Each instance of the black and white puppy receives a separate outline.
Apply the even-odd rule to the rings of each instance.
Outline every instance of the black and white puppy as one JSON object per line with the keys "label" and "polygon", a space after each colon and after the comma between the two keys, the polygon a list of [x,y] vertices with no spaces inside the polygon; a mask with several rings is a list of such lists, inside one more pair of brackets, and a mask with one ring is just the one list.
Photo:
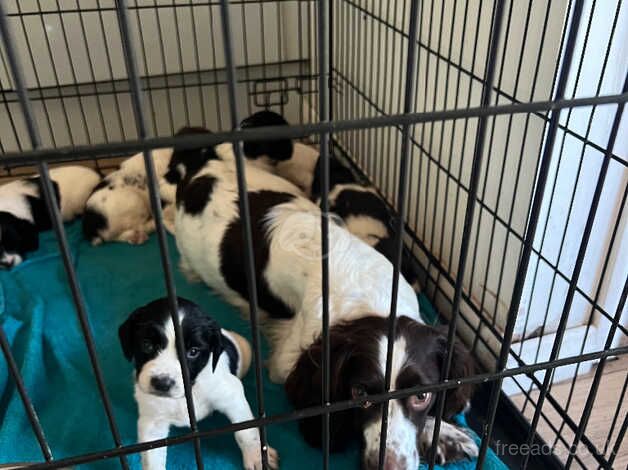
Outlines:
{"label": "black and white puppy", "polygon": [[[125,357],[135,364],[135,397],[139,408],[138,431],[138,441],[144,442],[167,437],[171,426],[189,426],[189,421],[180,364],[176,350],[174,329],[167,298],[161,298],[135,310],[119,328],[119,337]],[[196,415],[201,420],[216,411],[223,413],[234,423],[254,419],[240,379],[247,373],[251,360],[251,350],[247,341],[237,333],[221,329],[217,323],[192,302],[178,297],[178,314],[182,329]],[[259,430],[255,428],[235,432],[235,438],[242,453],[243,465],[246,470],[262,470]],[[144,470],[166,469],[167,447],[162,447],[142,453],[142,466]],[[269,465],[275,469],[278,465],[278,455],[274,449],[268,448]]]}
{"label": "black and white puppy", "polygon": [[[308,360],[317,361],[312,351],[320,337],[322,309],[321,266],[321,214],[317,205],[301,195],[299,190],[284,179],[255,168],[246,167],[246,176],[254,244],[255,267],[259,305],[265,314],[272,348],[269,366],[271,379],[282,384],[292,376],[291,391],[309,386],[301,381],[302,376],[315,372]],[[246,309],[249,300],[242,251],[242,221],[239,216],[235,167],[222,159],[210,159],[197,173],[187,173],[187,165],[180,165],[181,181],[177,190],[176,237],[184,272],[202,280],[236,306]],[[388,316],[391,302],[392,265],[383,255],[339,225],[332,222],[329,226],[329,289],[330,324],[339,347],[345,338],[358,337],[363,321],[380,322]],[[387,441],[389,469],[416,469],[419,462],[419,449],[427,418],[414,420],[403,412],[396,401],[390,401],[389,408],[392,417]],[[406,370],[406,358],[412,356],[429,372],[423,377],[420,372],[402,375],[406,380],[394,386],[405,388],[437,380],[440,367],[430,356],[414,355],[415,343],[405,339],[394,342],[399,374]],[[399,324],[427,332],[432,330],[422,325],[416,293],[402,276],[397,300],[398,316],[408,318]],[[355,367],[371,375],[369,384],[378,381],[386,350],[385,335],[369,342],[369,353],[355,356]],[[346,440],[364,436],[364,462],[371,462],[373,453],[379,447],[379,433],[373,433],[372,420],[364,419],[355,425],[344,429]],[[440,435],[442,441],[454,436],[463,452],[441,452],[453,460],[465,453],[472,456],[477,449],[470,437],[457,429]],[[332,349],[332,364],[341,365],[344,356],[352,356],[353,347]],[[292,401],[298,406],[307,406],[310,396],[298,397],[296,391]],[[429,399],[417,397],[421,413],[430,406]],[[344,380],[333,374],[332,389],[344,386]]]}
{"label": "black and white puppy", "polygon": [[[150,204],[143,153],[139,153],[123,161],[118,170],[109,174],[95,189],[87,201],[83,222],[84,237],[94,245],[109,241],[116,241],[137,244],[144,243],[155,228],[155,224]],[[167,170],[173,151],[169,148],[153,150],[151,154],[153,159],[156,174],[159,179],[160,195],[164,209],[164,223],[169,231],[173,231],[173,205],[176,187],[168,183],[163,177]]]}
{"label": "black and white puppy", "polygon": [[[367,316],[338,324],[330,328],[331,374],[331,402],[362,398],[384,392],[388,330],[388,319],[374,316]],[[438,382],[447,347],[446,335],[437,330],[402,315],[398,320],[392,360],[391,391]],[[431,446],[434,423],[433,411],[436,400],[432,393],[424,393],[401,399],[391,400],[389,404],[387,447],[384,469],[417,469],[419,454],[427,455]],[[331,414],[330,442],[333,451],[343,451],[356,436],[360,436],[363,449],[363,467],[370,470],[378,467],[381,421],[383,405],[367,401],[360,407]],[[285,384],[289,399],[297,409],[321,405],[322,387],[322,342],[320,336],[299,358]],[[440,464],[477,456],[477,446],[466,432],[447,421],[442,421],[436,462]],[[449,391],[446,396],[445,420],[449,419],[464,409],[470,398],[472,388],[465,386]],[[299,422],[300,430],[309,445],[321,447],[322,417],[310,417]],[[452,364],[452,377],[459,378],[471,375],[473,367],[470,355],[457,343]]]}
{"label": "black and white puppy", "polygon": [[[38,176],[13,181],[0,187],[0,266],[8,268],[18,265],[22,262],[27,252],[37,250],[39,246],[39,232],[50,229],[52,225],[43,195],[40,178]],[[63,221],[69,221],[82,214],[88,197],[101,178],[94,170],[81,166],[68,166],[51,169],[50,174]]]}

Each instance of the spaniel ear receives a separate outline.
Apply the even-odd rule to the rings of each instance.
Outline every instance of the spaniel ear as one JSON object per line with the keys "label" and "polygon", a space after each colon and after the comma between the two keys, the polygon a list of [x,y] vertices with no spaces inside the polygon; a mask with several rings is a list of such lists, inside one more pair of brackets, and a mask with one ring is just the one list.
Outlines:
{"label": "spaniel ear", "polygon": [[209,350],[212,355],[212,372],[215,371],[219,359],[221,354],[224,349],[221,330],[216,321],[208,318],[209,322],[204,333],[205,339],[209,346]]}
{"label": "spaniel ear", "polygon": [[[307,349],[303,351],[285,383],[285,389],[288,397],[295,408],[300,409],[315,406],[320,406],[322,402],[322,343],[320,338]],[[346,373],[346,367],[348,359],[351,355],[351,347],[338,335],[333,333],[333,327],[330,331],[330,401],[333,402],[351,399],[349,378]],[[350,409],[330,414],[330,443],[332,451],[339,451],[345,449],[349,444],[354,433],[355,409]],[[306,442],[313,447],[322,447],[322,436],[323,416],[313,416],[299,421],[299,428]]]}
{"label": "spaniel ear", "polygon": [[134,334],[136,326],[138,314],[143,311],[145,307],[140,307],[131,313],[123,324],[119,327],[118,334],[124,355],[128,361],[132,361],[133,357],[133,352]]}
{"label": "spaniel ear", "polygon": [[[475,364],[470,354],[464,345],[460,341],[455,339],[449,379],[461,379],[470,377],[476,372]],[[450,418],[463,411],[467,406],[472,395],[474,387],[472,384],[465,384],[449,390],[446,393],[444,418]],[[447,340],[446,333],[442,333],[439,337],[439,368],[446,359],[447,351]]]}

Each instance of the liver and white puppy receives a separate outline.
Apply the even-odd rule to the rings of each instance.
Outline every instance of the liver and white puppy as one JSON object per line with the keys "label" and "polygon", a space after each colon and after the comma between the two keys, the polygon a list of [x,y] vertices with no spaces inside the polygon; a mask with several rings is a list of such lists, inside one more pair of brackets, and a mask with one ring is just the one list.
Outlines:
{"label": "liver and white puppy", "polygon": [[[384,392],[388,329],[388,319],[376,316],[367,316],[350,321],[336,324],[330,329],[331,375],[331,402],[355,399]],[[438,382],[440,372],[446,353],[446,336],[437,330],[402,315],[399,320],[394,344],[391,381],[391,391]],[[385,469],[417,469],[419,461],[419,453],[426,456],[431,447],[434,422],[433,412],[436,394],[424,393],[390,401]],[[361,435],[363,450],[363,467],[370,470],[378,467],[382,409],[383,405],[366,401],[361,407],[331,414],[330,441],[333,452],[345,449],[356,435]],[[322,385],[322,342],[320,336],[299,358],[297,363],[286,382],[288,397],[297,409],[321,405]],[[456,425],[443,421],[437,448],[437,463],[444,463],[477,456],[477,446],[468,434]],[[461,387],[447,392],[444,419],[449,419],[464,409],[471,395],[471,387]],[[322,417],[310,417],[299,422],[301,432],[308,443],[319,448],[322,444]],[[459,378],[471,375],[473,367],[469,354],[457,343],[451,370],[452,377]]]}
{"label": "liver and white puppy", "polygon": [[[13,181],[0,187],[0,266],[9,268],[21,263],[27,252],[37,250],[39,246],[39,232],[50,229],[52,225],[43,195],[40,178],[37,176]],[[69,221],[82,214],[87,199],[94,188],[101,179],[97,172],[89,168],[81,166],[68,166],[51,169],[50,175],[57,200],[59,204],[63,221]]]}
{"label": "liver and white puppy", "polygon": [[[118,170],[109,174],[96,188],[87,201],[83,222],[83,231],[85,238],[95,245],[108,241],[116,241],[137,244],[144,243],[155,227],[149,197],[143,153],[139,153],[123,161]],[[155,149],[152,153],[156,174],[159,178],[160,195],[164,209],[164,222],[169,230],[173,231],[172,210],[167,208],[174,202],[176,187],[167,183],[163,176],[167,170],[173,149]]]}
{"label": "liver and white puppy", "polygon": [[[144,442],[167,437],[171,426],[189,426],[181,369],[176,350],[174,331],[167,299],[163,297],[135,310],[119,328],[119,337],[125,357],[135,364],[135,397],[139,407],[138,440]],[[222,329],[194,303],[178,297],[179,315],[185,344],[187,364],[189,369],[196,417],[200,420],[218,411],[224,414],[234,423],[254,419],[240,379],[247,373],[251,360],[251,350],[247,341],[236,333]],[[235,438],[242,453],[243,465],[246,470],[262,470],[259,430],[255,428],[235,432]],[[142,453],[142,466],[144,470],[161,470],[166,468],[167,448],[163,447]],[[276,451],[269,447],[269,463],[272,468],[278,468],[278,457]]]}
{"label": "liver and white puppy", "polygon": [[[288,391],[296,407],[308,406],[320,396],[320,388],[316,389],[317,344],[320,340],[322,315],[320,213],[316,205],[300,195],[298,189],[282,178],[248,167],[246,173],[254,243],[255,267],[259,304],[267,316],[272,348],[269,364],[271,380],[288,383]],[[381,386],[376,384],[383,379],[382,366],[385,355],[385,330],[391,302],[392,265],[384,256],[339,225],[331,222],[329,231],[330,321],[332,337],[332,364],[339,368],[350,357],[353,369],[361,371],[360,376],[332,374],[332,386],[338,399],[349,399],[363,387],[367,394]],[[202,280],[235,305],[246,308],[248,300],[245,265],[243,259],[242,222],[239,216],[236,177],[233,165],[215,157],[194,174],[186,173],[186,164],[179,165],[181,180],[177,192],[176,237],[184,271]],[[429,354],[446,339],[421,323],[416,293],[402,277],[397,301],[399,317],[408,317],[399,322],[399,333],[403,338],[395,341],[395,381],[395,388],[404,388],[436,381],[440,370],[439,356]],[[431,397],[414,397],[409,402],[417,415],[411,415],[399,401],[390,401],[389,408],[391,416],[387,445],[387,468],[416,470],[419,460],[419,449],[422,444],[429,445],[430,433],[424,433],[428,410],[432,404]],[[345,442],[362,435],[364,442],[364,463],[371,466],[379,443],[379,433],[375,433],[374,418],[358,418],[351,426],[344,426],[334,413],[332,426]],[[469,436],[451,425],[451,433],[441,433],[441,452],[449,460],[473,454],[478,450]],[[352,338],[361,338],[367,351],[358,355]],[[468,394],[460,391],[464,398],[458,406],[450,405],[453,412],[462,410]],[[362,329],[370,322],[373,337],[365,338]],[[306,429],[309,424],[301,429],[311,436],[319,431]],[[424,351],[413,342],[417,338],[423,341]],[[460,353],[455,359],[456,365],[466,357]],[[462,376],[469,368],[460,367]]]}

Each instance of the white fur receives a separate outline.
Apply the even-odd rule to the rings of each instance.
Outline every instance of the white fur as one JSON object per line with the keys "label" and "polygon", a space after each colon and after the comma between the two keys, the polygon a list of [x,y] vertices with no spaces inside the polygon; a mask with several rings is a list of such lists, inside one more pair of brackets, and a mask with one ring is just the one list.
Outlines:
{"label": "white fur", "polygon": [[[477,458],[479,450],[477,445],[471,436],[459,427],[445,421],[441,421],[438,444],[436,448],[436,464],[444,464],[447,460],[447,452],[448,448],[454,448],[457,454],[463,454],[472,459]],[[428,415],[423,430],[420,436],[420,447],[425,454],[432,446],[435,418]]]}
{"label": "white fur", "polygon": [[10,213],[16,217],[33,223],[33,216],[31,212],[30,206],[27,201],[26,196],[30,196],[39,197],[37,187],[22,180],[15,180],[0,187],[0,211]]}
{"label": "white fur", "polygon": [[[81,166],[67,166],[54,168],[49,171],[51,180],[57,183],[60,196],[60,210],[63,221],[69,221],[80,215],[84,209],[86,201],[94,188],[100,180],[100,176],[92,169]],[[23,180],[15,180],[0,187],[0,211],[8,212],[21,219],[33,222],[33,217],[25,196],[44,197],[39,192],[37,187]]]}
{"label": "white fur", "polygon": [[288,160],[278,162],[275,167],[276,174],[288,180],[300,188],[306,196],[310,197],[312,184],[314,177],[314,172],[319,155],[319,151],[313,147],[300,143],[294,143],[292,157]]}
{"label": "white fur", "polygon": [[[119,169],[107,176],[106,180],[110,183],[109,187],[101,188],[92,194],[87,202],[87,207],[97,211],[103,215],[107,221],[107,228],[99,233],[99,238],[93,240],[95,245],[103,241],[117,241],[135,244],[140,244],[147,240],[148,236],[155,228],[149,197],[148,185],[143,153],[139,153],[122,162]],[[168,183],[164,178],[173,152],[171,148],[153,150],[151,154],[154,163],[155,173],[158,178],[160,197],[163,201],[169,203],[163,211],[164,226],[172,233],[174,229],[173,218],[176,186]]]}
{"label": "white fur", "polygon": [[[176,352],[173,322],[169,319],[165,327],[167,346],[153,359],[143,366],[135,385],[135,396],[139,408],[138,431],[138,441],[143,442],[166,438],[171,426],[186,427],[190,425],[180,366]],[[253,416],[240,379],[247,372],[246,357],[240,357],[237,377],[230,373],[228,354],[224,353],[220,356],[216,369],[212,371],[212,357],[196,378],[192,390],[196,419],[201,420],[217,411],[226,415],[233,423],[252,420]],[[242,453],[243,465],[246,470],[262,470],[259,432],[256,427],[235,432],[235,438]],[[167,448],[162,447],[141,453],[143,470],[166,470]],[[166,375],[176,381],[171,396],[159,396],[151,393],[150,378],[160,375]],[[233,338],[239,352],[248,347],[248,343],[235,333],[222,330],[223,334]],[[269,447],[268,452],[270,468],[277,468],[278,458],[275,450]],[[250,347],[247,360],[250,364]]]}
{"label": "white fur", "polygon": [[[386,458],[397,462],[404,461],[405,465],[399,468],[415,469],[419,467],[419,456],[416,443],[417,427],[403,412],[403,404],[398,400],[389,400],[388,405],[388,429],[386,443]],[[375,419],[364,428],[365,452],[365,458],[370,462],[378,463],[379,454],[381,427],[381,419]],[[395,390],[398,376],[407,359],[406,350],[407,346],[405,338],[400,337],[395,340],[393,347],[393,356],[391,366],[391,390]],[[379,353],[378,360],[382,374],[385,375],[388,342],[387,337],[381,337],[379,344]]]}

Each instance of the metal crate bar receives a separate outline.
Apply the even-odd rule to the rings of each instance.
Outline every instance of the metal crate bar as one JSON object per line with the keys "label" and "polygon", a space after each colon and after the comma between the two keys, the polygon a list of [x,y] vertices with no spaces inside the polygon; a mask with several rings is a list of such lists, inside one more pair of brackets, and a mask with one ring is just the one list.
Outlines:
{"label": "metal crate bar", "polygon": [[[567,321],[571,308],[575,292],[575,287],[579,279],[587,248],[603,189],[610,161],[610,154],[615,144],[623,112],[623,106],[619,105],[616,112],[607,146],[607,151],[598,177],[592,202],[589,211],[580,244],[571,279],[563,308],[550,355],[550,361],[557,358],[562,344],[562,340],[567,326]],[[539,419],[539,413],[542,408],[553,375],[546,373],[535,408],[535,412],[531,424],[531,430],[525,442],[529,444],[533,438]],[[613,334],[616,329],[612,327],[619,322],[623,309],[622,305],[615,317],[611,330]],[[628,90],[628,78],[627,76],[623,87],[624,91]],[[523,466],[528,462],[529,455],[524,457]],[[606,343],[613,342],[611,333]],[[571,463],[571,458],[567,461]]]}
{"label": "metal crate bar", "polygon": [[[598,391],[600,383],[606,363],[606,358],[602,358],[598,364],[592,384],[583,410],[581,419],[577,429],[572,443],[571,448],[577,448],[585,432]],[[628,293],[628,281],[625,283],[617,309],[615,318],[617,323],[619,322],[625,306]],[[610,329],[604,346],[604,350],[610,349],[616,330],[616,324],[613,324]],[[569,468],[575,455],[574,453],[570,453],[568,458],[564,467]],[[613,434],[609,432],[609,438]],[[619,405],[617,411],[621,410]]]}
{"label": "metal crate bar", "polygon": [[[74,267],[58,205],[55,199],[53,186],[50,177],[47,163],[43,161],[38,164],[38,169],[41,180],[44,198],[58,242],[64,266],[68,279],[79,322],[97,384],[100,396],[114,442],[117,448],[122,447],[119,431],[114,417],[110,399],[105,385],[101,367],[98,360],[94,341],[89,324],[85,304]],[[12,42],[13,37],[9,28],[4,4],[0,3],[0,35],[4,44],[5,50],[14,84],[20,99],[20,103],[31,142],[34,149],[38,148],[41,144],[39,131],[27,93],[22,67]],[[128,469],[128,464],[125,457],[121,455],[120,462],[123,469]]]}
{"label": "metal crate bar", "polygon": [[[447,337],[447,354],[440,373],[440,381],[447,381],[451,370],[456,334],[456,326],[461,304],[463,284],[472,229],[480,175],[482,164],[487,126],[487,116],[479,119],[476,132],[473,159],[462,236],[455,286],[455,290]],[[490,105],[491,93],[495,76],[496,62],[505,7],[503,0],[497,0],[493,13],[489,52],[485,70],[486,79],[482,88],[481,106],[486,107]],[[445,402],[445,393],[441,393],[438,397],[436,408],[434,430],[429,458],[429,466],[430,470],[434,468],[441,421],[443,417]],[[482,468],[482,461],[478,459],[477,468]]]}
{"label": "metal crate bar", "polygon": [[[548,127],[535,190],[522,252],[519,262],[504,333],[497,368],[498,372],[506,367],[513,336],[516,319],[525,281],[526,274],[531,255],[532,245],[535,237],[555,140],[560,116],[560,110],[553,110]],[[555,92],[555,100],[563,99],[572,62],[574,47],[580,25],[584,1],[576,0],[568,27],[568,35],[565,47],[565,51]],[[502,380],[497,380],[492,387],[486,419],[486,424],[483,430],[480,451],[478,458],[478,468],[480,468],[485,458],[490,440],[495,419],[500,390],[502,385]],[[524,466],[526,462],[524,458]]]}
{"label": "metal crate bar", "polygon": [[[384,391],[388,392],[391,387],[392,363],[397,324],[397,299],[399,287],[400,270],[403,252],[404,216],[407,198],[409,155],[411,133],[410,124],[405,124],[402,129],[403,140],[401,149],[397,201],[397,216],[395,220],[395,257],[393,261],[393,275],[391,289],[391,302],[388,323],[386,361],[384,380]],[[413,109],[417,59],[417,50],[416,46],[419,28],[419,0],[412,0],[410,7],[409,30],[409,38],[406,59],[406,72],[404,82],[404,112],[408,113]],[[388,401],[382,409],[381,431],[380,435],[378,468],[383,470],[385,461],[388,424]]]}
{"label": "metal crate bar", "polygon": [[601,96],[541,101],[519,104],[510,104],[487,107],[477,107],[419,113],[400,114],[358,119],[354,119],[287,126],[272,126],[220,132],[204,135],[192,135],[148,138],[144,140],[132,140],[84,146],[64,147],[44,149],[35,149],[20,153],[12,152],[0,158],[2,164],[17,164],[21,166],[45,161],[52,162],[59,161],[84,160],[86,153],[90,155],[89,159],[104,158],[112,154],[137,152],[159,148],[175,146],[181,149],[197,148],[227,142],[260,140],[259,141],[275,140],[279,138],[298,138],[323,132],[337,133],[345,131],[376,128],[477,117],[529,113],[539,111],[556,111],[568,108],[625,103],[628,99],[628,93]]}
{"label": "metal crate bar", "polygon": [[[147,442],[139,443],[59,460],[52,462],[34,464],[27,467],[34,470],[55,468],[74,465],[136,453],[155,448],[182,444],[196,438],[204,439],[227,433],[232,433],[239,430],[264,425],[278,424],[314,416],[320,416],[324,411],[320,405],[293,411],[289,413],[270,416],[238,423],[234,423],[221,427]],[[504,370],[500,372],[480,374],[459,380],[427,385],[420,385],[415,387],[378,394],[365,396],[360,398],[332,403],[326,408],[331,413],[359,407],[365,402],[376,403],[386,402],[392,399],[402,399],[418,393],[429,392],[434,393],[451,389],[464,385],[484,383],[490,381],[512,377],[522,374],[532,374],[537,371],[548,370],[567,365],[599,359],[612,356],[622,356],[628,354],[628,346],[556,360],[552,363],[544,362],[532,365]]]}
{"label": "metal crate bar", "polygon": [[[259,319],[256,277],[254,265],[255,261],[254,256],[249,202],[245,172],[245,164],[242,141],[235,140],[233,144],[235,154],[238,189],[239,212],[243,225],[243,232],[245,248],[245,263],[252,335],[252,342],[255,366],[255,373],[256,395],[258,407],[258,419],[266,418],[263,388],[263,383],[261,349],[261,341],[259,327]],[[237,132],[240,128],[236,97],[236,83],[235,66],[233,60],[233,46],[229,7],[229,0],[221,0],[220,9],[226,66],[228,77],[228,94],[232,129]],[[262,423],[259,427],[262,462],[264,469],[268,468],[268,450],[266,428]]]}
{"label": "metal crate bar", "polygon": [[[320,170],[321,184],[321,259],[322,319],[322,340],[323,348],[321,361],[323,374],[321,400],[323,407],[327,407],[330,403],[330,395],[331,383],[330,374],[331,362],[330,358],[329,315],[329,216],[330,218],[328,197],[329,189],[329,168],[330,136],[328,132],[322,132],[319,136],[320,161],[322,162]],[[319,120],[327,123],[330,119],[331,104],[330,100],[331,70],[330,62],[333,58],[330,52],[330,36],[333,26],[329,21],[331,10],[328,0],[318,0],[318,25],[317,36],[319,53],[318,58],[318,79],[319,93],[318,106]],[[322,431],[323,465],[324,470],[329,469],[330,449],[330,413],[325,411],[321,417],[323,421]]]}
{"label": "metal crate bar", "polygon": [[[178,313],[178,307],[172,267],[167,242],[161,207],[158,184],[151,150],[145,150],[143,156],[148,182],[148,186],[152,212],[155,220],[155,227],[158,240],[161,261],[167,293],[171,318],[174,328],[177,353],[181,368],[186,404],[192,433],[198,431],[192,392],[192,386],[187,362],[182,329]],[[130,33],[126,0],[119,0],[116,4],[121,36],[129,82],[137,132],[141,140],[149,136],[144,112],[143,96],[140,83],[135,52]],[[200,441],[197,437],[194,441],[196,464],[198,470],[204,469],[200,445]]]}
{"label": "metal crate bar", "polygon": [[22,402],[29,421],[45,460],[49,462],[53,460],[53,456],[35,409],[26,389],[25,385],[23,381],[17,364],[11,350],[10,344],[3,327],[0,324],[0,346],[8,366],[9,373],[14,381]]}

